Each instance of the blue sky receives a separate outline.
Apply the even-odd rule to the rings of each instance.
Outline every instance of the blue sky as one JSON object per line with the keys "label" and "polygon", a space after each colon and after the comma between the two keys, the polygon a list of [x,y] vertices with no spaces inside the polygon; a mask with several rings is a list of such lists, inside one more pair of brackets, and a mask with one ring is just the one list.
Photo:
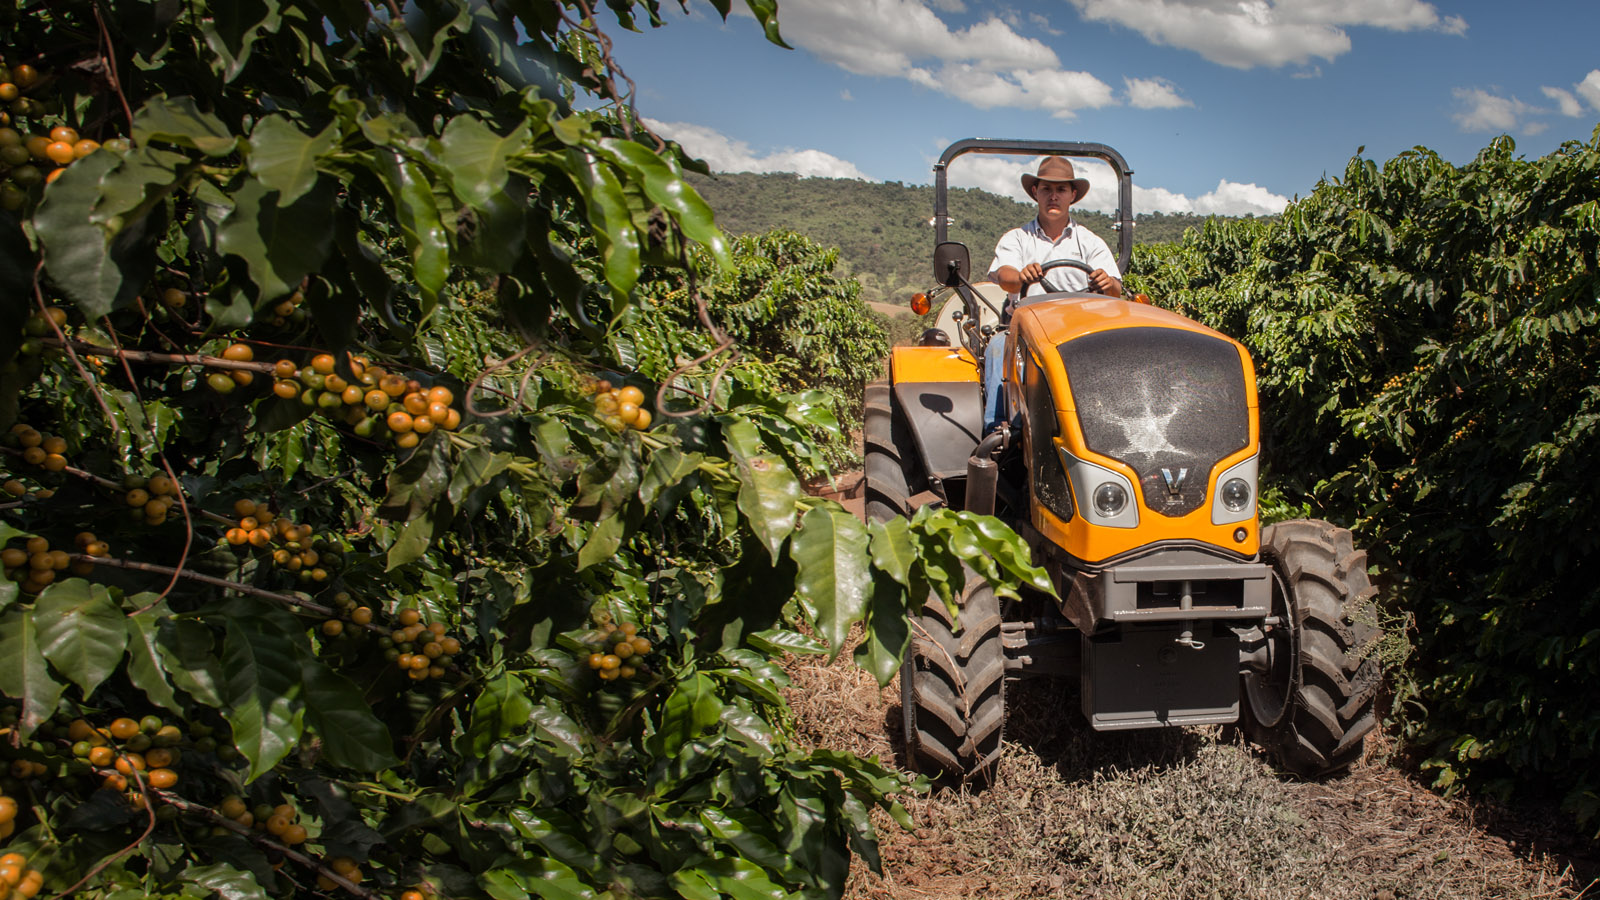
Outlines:
{"label": "blue sky", "polygon": [[[663,2],[666,27],[628,34],[610,22],[616,58],[638,87],[636,105],[656,129],[722,171],[795,171],[801,174],[929,184],[932,163],[947,144],[965,137],[1035,138],[1106,143],[1120,150],[1134,170],[1136,212],[1273,213],[1326,175],[1338,177],[1357,150],[1380,163],[1413,146],[1427,146],[1454,163],[1466,163],[1497,134],[1510,134],[1522,155],[1537,158],[1570,139],[1587,140],[1600,119],[1600,0],[1524,0],[1520,3],[1378,0],[779,0],[779,20],[790,51],[768,44],[742,4],[725,23],[704,0],[690,0],[690,13]],[[950,182],[1022,197],[1018,177],[1033,161],[968,155],[952,165]],[[1078,165],[1095,187],[1080,206],[1109,209],[1111,179],[1092,165]]]}

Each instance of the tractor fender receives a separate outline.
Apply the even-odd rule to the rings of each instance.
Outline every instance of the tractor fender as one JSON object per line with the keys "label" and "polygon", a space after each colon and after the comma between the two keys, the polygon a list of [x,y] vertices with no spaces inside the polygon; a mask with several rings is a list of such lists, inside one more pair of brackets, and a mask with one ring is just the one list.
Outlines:
{"label": "tractor fender", "polygon": [[953,382],[915,382],[894,384],[895,401],[914,439],[915,448],[929,479],[943,481],[966,476],[968,458],[978,443],[982,420],[982,400],[981,385],[975,381]]}

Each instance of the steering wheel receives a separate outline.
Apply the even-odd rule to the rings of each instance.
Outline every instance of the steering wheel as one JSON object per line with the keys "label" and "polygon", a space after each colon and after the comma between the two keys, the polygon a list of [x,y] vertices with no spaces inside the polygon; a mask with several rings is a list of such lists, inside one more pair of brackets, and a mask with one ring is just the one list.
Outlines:
{"label": "steering wheel", "polygon": [[[1074,258],[1061,258],[1042,263],[1040,267],[1044,274],[1056,268],[1074,268],[1082,271],[1087,275],[1093,272],[1094,268],[1082,261]],[[1020,296],[1027,296],[1028,290],[1045,282],[1042,274],[1041,279],[1033,284],[1027,285]]]}

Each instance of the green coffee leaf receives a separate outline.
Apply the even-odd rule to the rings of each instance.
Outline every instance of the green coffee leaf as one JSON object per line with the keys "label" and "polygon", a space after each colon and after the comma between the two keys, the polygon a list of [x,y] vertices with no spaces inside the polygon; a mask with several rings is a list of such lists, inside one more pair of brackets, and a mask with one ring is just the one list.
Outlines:
{"label": "green coffee leaf", "polygon": [[[257,37],[264,33],[269,34],[276,30],[281,21],[281,8],[277,0],[243,0],[219,4],[212,14],[198,21],[199,29],[207,45],[217,57],[213,67],[225,82],[231,82],[243,72],[251,56]],[[138,142],[144,143],[137,130],[134,137]]]}
{"label": "green coffee leaf", "polygon": [[224,900],[269,900],[270,895],[264,890],[250,871],[238,869],[226,862],[218,862],[207,866],[189,866],[182,871],[182,880],[199,886],[217,894]]}
{"label": "green coffee leaf", "polygon": [[606,281],[615,297],[624,298],[632,293],[640,273],[640,238],[620,182],[612,171],[598,159],[574,150],[569,152],[569,171],[575,173],[575,183],[584,201],[590,227],[601,249]]}
{"label": "green coffee leaf", "polygon": [[[129,679],[156,706],[174,712],[181,710],[172,686],[168,680],[159,642],[160,622],[171,614],[163,602],[139,614],[126,617],[128,671]],[[129,603],[141,608],[156,600],[158,595],[142,593],[128,598]]]}
{"label": "green coffee leaf", "polygon": [[222,707],[223,680],[221,663],[214,653],[214,640],[210,628],[197,620],[164,618],[157,621],[158,635],[158,649],[166,671],[176,687],[187,692],[198,700],[212,707]]}
{"label": "green coffee leaf", "polygon": [[239,617],[228,619],[221,662],[225,680],[227,719],[232,728],[234,742],[250,764],[243,780],[252,782],[276,765],[294,746],[302,732],[306,701],[300,676],[300,655],[293,640],[263,619]]}
{"label": "green coffee leaf", "polygon": [[393,754],[393,742],[388,728],[373,714],[372,707],[355,684],[313,656],[303,655],[301,659],[301,673],[305,694],[305,724],[319,735],[328,761],[334,765],[362,772],[374,772],[397,765],[399,761]]}
{"label": "green coffee leaf", "polygon": [[503,138],[477,117],[462,115],[451,119],[440,136],[437,163],[448,175],[452,189],[458,198],[475,207],[484,207],[502,193],[508,177],[508,159],[526,146],[528,139],[528,126],[526,122],[518,124]]}
{"label": "green coffee leaf", "polygon": [[268,116],[258,120],[249,140],[248,169],[257,181],[269,191],[277,191],[279,204],[291,206],[314,185],[318,178],[317,159],[335,150],[339,140],[338,124],[330,124],[315,136],[305,134],[285,116]]}
{"label": "green coffee leaf", "polygon": [[297,289],[303,279],[323,264],[333,246],[333,210],[336,186],[332,179],[319,179],[314,187],[291,204],[281,205],[279,195],[259,180],[250,179],[234,195],[235,208],[223,222],[218,235],[218,251],[243,259],[255,283],[260,302],[287,296]]}
{"label": "green coffee leaf", "polygon": [[503,672],[498,676],[487,680],[473,705],[471,718],[467,728],[458,741],[458,751],[468,756],[482,756],[497,741],[514,733],[527,725],[534,709],[524,684],[513,672]]}
{"label": "green coffee leaf", "polygon": [[32,220],[52,282],[92,320],[132,303],[154,272],[158,260],[154,250],[156,240],[166,231],[166,206],[157,207],[114,230],[92,221],[91,214],[101,197],[101,181],[118,162],[114,153],[96,153],[67,168],[50,187]]}
{"label": "green coffee leaf", "polygon": [[838,654],[847,639],[851,626],[863,616],[870,593],[871,567],[867,551],[867,528],[861,521],[835,504],[823,504],[806,513],[793,537],[791,555],[797,565],[797,590],[813,611],[818,631],[831,647],[830,659]]}
{"label": "green coffee leaf", "polygon": [[42,651],[32,611],[13,608],[0,617],[0,694],[22,701],[19,734],[25,740],[46,719],[53,715],[57,704],[66,686],[52,677]]}
{"label": "green coffee leaf", "polygon": [[911,637],[907,613],[909,595],[903,587],[879,570],[872,573],[872,591],[867,611],[863,642],[854,650],[855,662],[874,676],[880,685],[887,685],[895,676],[909,646]]}
{"label": "green coffee leaf", "polygon": [[410,253],[413,277],[422,294],[422,312],[425,319],[431,313],[449,273],[451,260],[448,233],[443,224],[431,182],[423,168],[393,148],[379,148],[371,159],[370,166],[387,187],[394,213]]}
{"label": "green coffee leaf", "polygon": [[746,419],[724,416],[723,425],[726,444],[737,466],[740,483],[737,504],[739,510],[776,561],[784,542],[794,530],[797,518],[796,504],[803,495],[802,487],[780,456],[761,451],[762,445],[753,425]]}
{"label": "green coffee leaf", "polygon": [[127,627],[121,610],[104,586],[74,578],[50,584],[38,598],[34,612],[41,651],[58,672],[76,684],[87,698],[117,667],[128,641]]}
{"label": "green coffee leaf", "polygon": [[682,747],[719,721],[723,708],[714,684],[706,675],[696,672],[676,685],[661,710],[659,722],[651,741],[658,755],[669,756],[676,754]]}

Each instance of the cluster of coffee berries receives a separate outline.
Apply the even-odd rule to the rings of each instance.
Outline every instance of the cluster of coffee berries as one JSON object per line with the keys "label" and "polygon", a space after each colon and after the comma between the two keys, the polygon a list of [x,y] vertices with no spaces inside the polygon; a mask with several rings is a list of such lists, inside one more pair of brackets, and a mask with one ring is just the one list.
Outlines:
{"label": "cluster of coffee berries", "polygon": [[275,327],[282,327],[291,323],[297,324],[305,320],[306,314],[301,308],[305,299],[303,293],[299,291],[295,291],[287,298],[275,304],[272,309],[272,315],[266,319],[267,323]]}
{"label": "cluster of coffee berries", "polygon": [[[327,867],[351,883],[360,884],[364,878],[364,874],[356,861],[349,857],[340,856],[327,859]],[[318,889],[325,891],[331,891],[339,887],[338,883],[325,875],[319,874],[317,880]]]}
{"label": "cluster of coffee berries", "polygon": [[[102,145],[79,134],[77,130],[57,119],[53,126],[37,120],[60,114],[60,98],[40,98],[33,95],[50,81],[29,64],[0,65],[0,101],[6,105],[0,115],[0,142],[0,169],[7,179],[0,187],[0,207],[15,211],[27,202],[29,191],[41,184],[53,181],[72,163],[100,149]],[[105,142],[105,148],[124,153],[131,146],[125,138],[114,138]],[[29,133],[19,130],[25,117],[36,120]]]}
{"label": "cluster of coffee berries", "polygon": [[[28,867],[28,859],[23,853],[11,852],[0,856],[0,898],[16,897],[30,900],[41,892],[44,884],[44,876],[39,870]],[[16,803],[12,798],[0,796],[0,815],[7,815],[6,801],[9,801],[9,815],[14,818],[16,811]],[[12,825],[12,818],[7,818],[4,825],[0,825],[0,836],[9,836]]]}
{"label": "cluster of coffee berries", "polygon": [[[38,594],[59,577],[60,572],[69,570],[76,575],[85,575],[92,571],[92,563],[73,560],[71,554],[59,549],[52,549],[47,539],[42,537],[26,538],[22,546],[8,547],[0,551],[0,563],[4,568],[6,577],[19,583],[25,594]],[[90,556],[106,556],[109,552],[108,546],[90,533],[84,532],[78,536],[79,551]]]}
{"label": "cluster of coffee berries", "polygon": [[236,525],[226,530],[224,537],[225,543],[236,547],[249,546],[260,549],[271,548],[271,557],[275,564],[306,582],[322,582],[327,580],[344,560],[338,548],[322,540],[313,540],[314,530],[309,524],[296,523],[288,516],[279,516],[265,503],[246,498],[234,502],[233,511],[238,518]]}
{"label": "cluster of coffee berries", "polygon": [[299,367],[290,359],[276,361],[274,393],[284,399],[298,398],[300,402],[346,423],[359,437],[390,440],[401,449],[415,447],[425,435],[435,430],[452,431],[461,426],[461,413],[452,407],[454,396],[449,388],[441,386],[425,387],[420,381],[387,371],[362,357],[351,358],[352,381],[337,373],[333,354],[318,354],[306,367]]}
{"label": "cluster of coffee berries", "polygon": [[651,643],[637,633],[637,626],[632,623],[624,623],[620,626],[605,620],[596,630],[588,643],[592,652],[586,657],[589,668],[596,671],[601,679],[607,681],[632,678],[649,669],[642,660],[652,649]]}
{"label": "cluster of coffee berries", "polygon": [[412,681],[443,678],[454,657],[461,652],[462,646],[459,639],[449,635],[443,623],[423,623],[417,609],[403,609],[395,617],[400,626],[389,634],[388,641],[393,645],[385,649],[385,656],[395,662]]}
{"label": "cluster of coffee berries", "polygon": [[[46,776],[50,770],[46,764],[38,761],[19,758],[12,760],[8,770],[11,776],[17,779],[38,778]],[[9,835],[0,835],[1,838]]]}
{"label": "cluster of coffee berries", "polygon": [[304,843],[308,837],[307,829],[297,822],[299,812],[292,803],[284,802],[275,805],[268,803],[259,803],[252,806],[236,794],[223,798],[217,813],[236,824],[271,836],[285,845],[294,846]]}
{"label": "cluster of coffee berries", "polygon": [[182,755],[178,745],[183,739],[181,731],[156,716],[148,716],[141,720],[125,717],[116,718],[103,728],[97,728],[81,717],[68,725],[67,738],[72,741],[71,752],[74,757],[86,761],[105,776],[101,787],[118,791],[137,789],[139,781],[161,791],[177,785],[178,777],[174,767]]}
{"label": "cluster of coffee berries", "polygon": [[650,426],[652,419],[650,411],[643,406],[645,398],[642,389],[629,385],[615,388],[609,380],[588,380],[585,385],[590,394],[596,413],[607,426],[616,432],[631,428],[642,431]]}
{"label": "cluster of coffee berries", "polygon": [[336,638],[347,633],[359,634],[359,629],[352,631],[346,628],[346,622],[363,628],[371,624],[374,618],[374,611],[369,607],[359,604],[348,592],[340,591],[332,598],[337,617],[325,619],[321,624],[320,631],[325,637]]}
{"label": "cluster of coffee berries", "polygon": [[151,526],[158,526],[165,523],[170,515],[179,505],[178,494],[180,489],[173,479],[164,474],[147,477],[131,475],[123,479],[123,500],[130,510],[130,516],[136,521]]}
{"label": "cluster of coffee berries", "polygon": [[[65,455],[67,444],[63,438],[39,431],[26,424],[18,423],[12,427],[4,439],[5,445],[17,450],[22,460],[47,472],[59,472],[67,468],[69,462]],[[35,499],[47,499],[55,494],[53,488],[41,487],[31,490],[27,483],[15,476],[0,482],[0,490],[10,497],[21,498],[30,496]]]}
{"label": "cluster of coffee berries", "polygon": [[68,316],[65,310],[52,306],[47,308],[42,312],[33,312],[24,322],[24,339],[19,348],[20,353],[27,356],[37,355],[44,350],[42,339],[57,336],[57,328],[64,328],[68,322]]}
{"label": "cluster of coffee berries", "polygon": [[[239,387],[247,387],[254,382],[254,373],[248,369],[214,368],[206,375],[206,383],[209,388],[219,394],[229,394]],[[223,359],[238,362],[249,362],[254,360],[253,349],[249,345],[236,343],[228,346],[220,353]]]}
{"label": "cluster of coffee berries", "polygon": [[7,443],[21,450],[21,458],[27,464],[37,466],[49,472],[59,472],[67,468],[69,462],[65,455],[68,445],[64,438],[40,431],[24,423],[16,423],[10,430]]}

